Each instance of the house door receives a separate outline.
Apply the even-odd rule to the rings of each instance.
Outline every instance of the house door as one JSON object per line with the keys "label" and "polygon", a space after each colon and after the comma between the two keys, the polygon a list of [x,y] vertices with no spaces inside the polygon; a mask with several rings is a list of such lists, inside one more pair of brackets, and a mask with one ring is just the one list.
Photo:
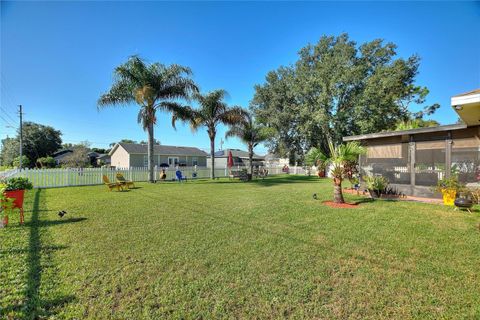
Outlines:
{"label": "house door", "polygon": [[179,158],[177,157],[168,157],[168,162],[169,166],[177,167],[175,166],[177,166],[179,162]]}

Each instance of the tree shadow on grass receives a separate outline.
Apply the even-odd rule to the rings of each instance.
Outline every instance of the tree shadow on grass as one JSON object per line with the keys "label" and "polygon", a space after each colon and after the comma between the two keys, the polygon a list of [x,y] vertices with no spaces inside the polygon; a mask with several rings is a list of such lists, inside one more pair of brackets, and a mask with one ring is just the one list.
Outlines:
{"label": "tree shadow on grass", "polygon": [[[42,270],[47,264],[50,269],[53,265],[50,255],[53,251],[65,249],[65,246],[42,246],[40,228],[44,226],[77,221],[85,220],[85,218],[63,220],[63,222],[56,223],[47,221],[41,221],[39,217],[40,198],[42,193],[42,189],[37,189],[34,197],[33,208],[30,222],[25,224],[23,227],[30,228],[29,243],[28,249],[13,249],[19,253],[23,251],[27,253],[27,280],[25,292],[25,304],[16,304],[8,306],[2,310],[2,314],[8,316],[12,312],[22,312],[25,319],[35,319],[51,317],[64,305],[76,299],[74,295],[62,295],[50,300],[42,299],[40,293],[40,289],[42,278]],[[41,256],[44,256],[44,266],[42,266]],[[8,249],[8,253],[13,252]]]}

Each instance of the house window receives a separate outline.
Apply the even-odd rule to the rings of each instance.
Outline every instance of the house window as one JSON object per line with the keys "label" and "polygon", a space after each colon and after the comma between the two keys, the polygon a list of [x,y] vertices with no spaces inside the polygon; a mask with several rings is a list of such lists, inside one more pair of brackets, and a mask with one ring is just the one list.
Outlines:
{"label": "house window", "polygon": [[143,156],[144,163],[144,167],[148,167],[148,156],[146,155]]}
{"label": "house window", "polygon": [[198,158],[197,157],[193,157],[192,160],[192,166],[197,166],[198,164]]}
{"label": "house window", "polygon": [[168,162],[169,166],[177,166],[179,162],[179,158],[177,157],[168,157]]}

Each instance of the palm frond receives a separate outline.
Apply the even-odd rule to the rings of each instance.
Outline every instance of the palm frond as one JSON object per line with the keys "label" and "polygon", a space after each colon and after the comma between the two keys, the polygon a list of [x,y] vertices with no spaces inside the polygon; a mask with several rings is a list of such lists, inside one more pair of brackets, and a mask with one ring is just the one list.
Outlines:
{"label": "palm frond", "polygon": [[175,130],[176,128],[176,121],[179,120],[184,122],[191,121],[191,120],[193,116],[193,111],[190,106],[184,105],[181,104],[176,102],[165,101],[160,103],[157,107],[158,108],[168,111],[172,113],[172,126]]}
{"label": "palm frond", "polygon": [[318,165],[321,163],[327,163],[328,161],[328,157],[318,148],[314,147],[310,149],[305,158],[306,164],[311,166],[314,165]]}
{"label": "palm frond", "polygon": [[97,102],[97,106],[99,109],[103,108],[107,106],[121,105],[125,105],[134,102],[135,98],[133,93],[131,84],[126,81],[118,81],[113,84],[109,91],[101,95]]}
{"label": "palm frond", "polygon": [[224,124],[229,125],[234,125],[238,123],[246,121],[245,120],[245,118],[248,113],[242,108],[238,107],[231,107],[233,108],[228,108],[218,115],[218,119]]}

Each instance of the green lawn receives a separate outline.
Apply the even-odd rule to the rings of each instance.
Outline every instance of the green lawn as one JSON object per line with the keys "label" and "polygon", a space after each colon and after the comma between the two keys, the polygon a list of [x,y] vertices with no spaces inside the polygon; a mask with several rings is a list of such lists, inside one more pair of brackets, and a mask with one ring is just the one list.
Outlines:
{"label": "green lawn", "polygon": [[[19,228],[17,217],[12,217],[10,227],[0,230],[0,318],[45,318],[136,319],[183,318],[187,319],[240,318],[419,319],[480,319],[480,250],[479,213],[470,214],[437,205],[389,201],[364,202],[357,209],[330,209],[320,202],[331,198],[332,186],[329,180],[292,176],[270,178],[260,182],[199,181],[186,183],[138,184],[140,188],[126,192],[107,192],[105,186],[31,190],[26,200],[26,225]],[[61,209],[67,209],[68,215],[61,220],[56,214]],[[347,194],[347,200],[360,200]],[[320,200],[311,198],[315,191]]]}

